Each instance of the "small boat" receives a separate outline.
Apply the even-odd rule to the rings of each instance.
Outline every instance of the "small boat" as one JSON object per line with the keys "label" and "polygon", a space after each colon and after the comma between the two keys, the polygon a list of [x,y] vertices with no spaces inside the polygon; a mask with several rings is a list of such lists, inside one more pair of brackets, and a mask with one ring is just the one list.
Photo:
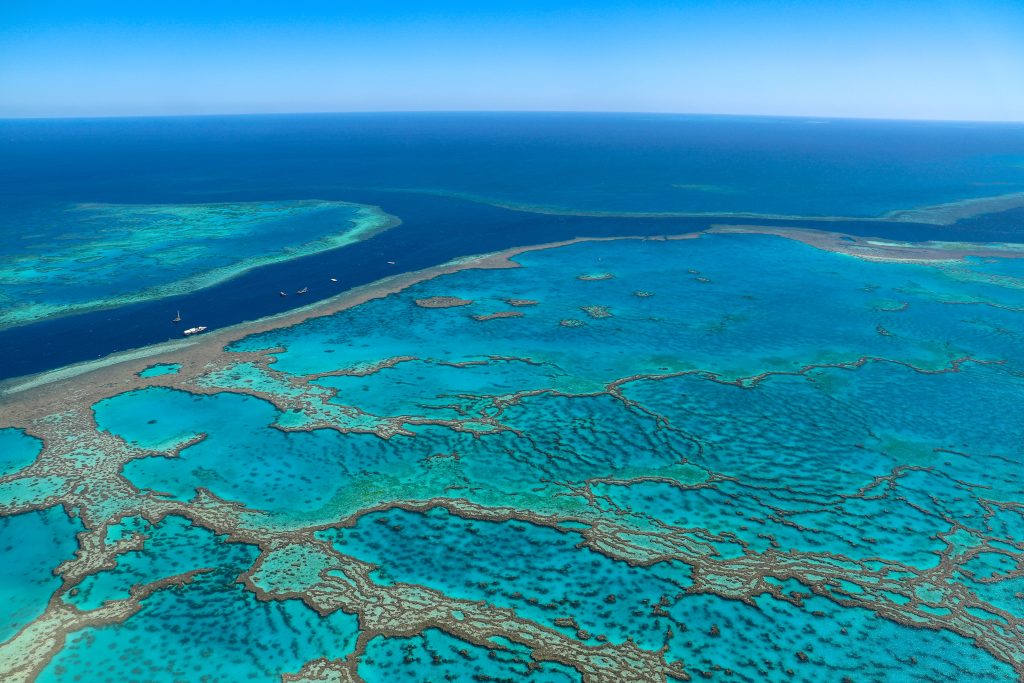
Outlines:
{"label": "small boat", "polygon": [[172,322],[176,323],[181,321],[180,310],[177,313],[176,317],[172,319]]}
{"label": "small boat", "polygon": [[393,261],[388,261],[386,262],[390,265],[395,265],[395,262]]}
{"label": "small boat", "polygon": [[198,326],[184,330],[183,335],[188,336],[200,333],[206,330],[208,328],[205,326]]}
{"label": "small boat", "polygon": [[308,292],[308,287],[303,287],[303,288],[297,291],[296,294],[300,295]]}
{"label": "small boat", "polygon": [[330,278],[330,281],[333,282],[337,282],[337,278]]}
{"label": "small boat", "polygon": [[279,294],[282,297],[286,297],[287,295],[284,291],[280,291]]}

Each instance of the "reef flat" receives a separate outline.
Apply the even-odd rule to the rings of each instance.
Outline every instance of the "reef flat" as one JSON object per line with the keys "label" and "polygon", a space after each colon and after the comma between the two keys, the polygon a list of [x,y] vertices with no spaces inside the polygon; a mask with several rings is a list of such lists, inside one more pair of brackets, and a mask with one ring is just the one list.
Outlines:
{"label": "reef flat", "polygon": [[194,291],[227,280],[253,268],[343,246],[369,237],[397,224],[397,219],[375,207],[336,201],[296,200],[280,201],[190,204],[82,204],[30,214],[17,239],[5,240],[0,249],[0,329],[69,314],[124,305]]}
{"label": "reef flat", "polygon": [[[70,373],[8,383],[0,416],[0,534],[28,576],[54,575],[20,597],[0,644],[0,679],[63,681],[93,670],[117,680],[229,679],[278,681],[497,680],[563,681],[764,680],[1012,681],[1024,676],[1024,484],[1024,425],[1015,406],[1024,385],[1024,263],[1005,245],[915,244],[750,226],[663,238],[580,239],[501,252],[398,276],[277,317]],[[61,540],[40,548],[10,540],[44,533]],[[424,308],[422,301],[462,304]]]}
{"label": "reef flat", "polygon": [[874,237],[867,237],[813,229],[756,225],[722,225],[714,224],[704,233],[773,235],[799,241],[814,247],[867,260],[914,263],[947,261],[960,262],[967,258],[1024,258],[1024,243],[969,243],[950,241],[898,241]]}
{"label": "reef flat", "polygon": [[[973,197],[910,209],[892,209],[873,215],[843,215],[780,213],[764,211],[696,211],[664,210],[650,211],[591,209],[508,201],[477,194],[447,190],[404,188],[385,188],[391,191],[454,198],[493,206],[507,210],[559,216],[575,216],[597,218],[685,218],[773,220],[812,220],[825,223],[912,223],[936,226],[951,226],[962,220],[1024,208],[1024,191],[979,197]],[[721,194],[731,195],[736,191],[726,191]]]}

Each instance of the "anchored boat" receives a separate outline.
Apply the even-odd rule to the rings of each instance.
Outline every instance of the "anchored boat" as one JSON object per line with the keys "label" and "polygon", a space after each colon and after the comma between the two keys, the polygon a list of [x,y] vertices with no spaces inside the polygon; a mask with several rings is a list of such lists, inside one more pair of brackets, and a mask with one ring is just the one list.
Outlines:
{"label": "anchored boat", "polygon": [[205,326],[197,326],[184,330],[183,335],[188,336],[200,333],[206,330],[208,328]]}

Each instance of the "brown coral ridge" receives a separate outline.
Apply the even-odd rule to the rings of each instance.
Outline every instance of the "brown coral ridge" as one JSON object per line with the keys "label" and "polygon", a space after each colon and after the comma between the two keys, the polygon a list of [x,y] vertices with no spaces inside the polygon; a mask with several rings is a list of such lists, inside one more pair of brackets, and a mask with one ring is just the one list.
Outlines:
{"label": "brown coral ridge", "polygon": [[474,301],[451,296],[433,296],[414,300],[415,304],[422,308],[450,308],[471,305]]}
{"label": "brown coral ridge", "polygon": [[614,317],[608,306],[593,305],[579,307],[580,309],[586,313],[591,319],[600,319]]}
{"label": "brown coral ridge", "polygon": [[509,318],[523,317],[524,313],[520,311],[501,311],[490,314],[473,315],[472,318],[478,321],[486,321],[498,319]]}
{"label": "brown coral ridge", "polygon": [[725,225],[717,224],[706,230],[706,234],[754,234],[775,236],[798,241],[821,250],[843,254],[870,261],[908,263],[930,265],[961,260],[968,256],[1006,258],[1024,258],[1024,249],[1006,249],[1005,245],[933,242],[898,242],[869,237],[857,237],[840,233],[804,228],[751,225]]}

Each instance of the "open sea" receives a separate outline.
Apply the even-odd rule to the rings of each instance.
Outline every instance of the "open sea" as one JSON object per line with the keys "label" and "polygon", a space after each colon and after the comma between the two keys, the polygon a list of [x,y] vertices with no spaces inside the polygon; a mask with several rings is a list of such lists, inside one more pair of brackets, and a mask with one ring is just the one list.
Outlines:
{"label": "open sea", "polygon": [[[0,380],[0,602],[0,681],[596,681],[1016,681],[1024,679],[1024,257],[1024,125],[650,115],[480,114],[323,115],[0,121]],[[184,342],[184,328],[208,328]]]}

